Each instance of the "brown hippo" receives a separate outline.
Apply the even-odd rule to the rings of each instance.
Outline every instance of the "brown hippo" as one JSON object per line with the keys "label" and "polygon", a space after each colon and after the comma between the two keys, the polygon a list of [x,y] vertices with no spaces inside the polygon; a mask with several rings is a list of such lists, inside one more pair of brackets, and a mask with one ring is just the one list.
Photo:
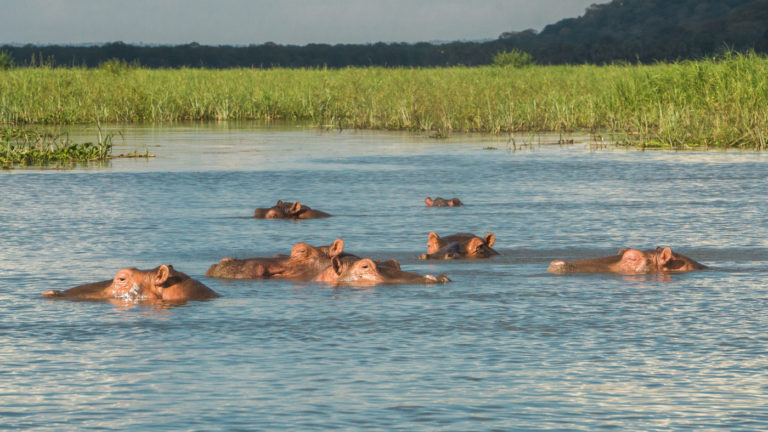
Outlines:
{"label": "brown hippo", "polygon": [[43,293],[43,297],[52,298],[74,298],[86,300],[120,300],[129,302],[156,301],[183,302],[193,300],[202,300],[219,297],[217,293],[206,286],[183,273],[177,271],[170,265],[162,265],[150,270],[139,270],[135,268],[126,268],[117,272],[114,279],[78,286],[64,291],[50,290]]}
{"label": "brown hippo", "polygon": [[430,231],[427,244],[428,248],[427,254],[422,254],[418,259],[445,259],[468,258],[488,258],[494,255],[498,255],[498,252],[491,248],[495,241],[495,237],[493,233],[488,233],[482,238],[469,233],[458,233],[450,236],[442,237],[433,232]]}
{"label": "brown hippo", "polygon": [[277,255],[271,258],[254,258],[242,259],[224,258],[217,264],[211,265],[205,275],[214,278],[245,279],[286,279],[298,281],[309,281],[331,265],[331,258],[338,256],[344,256],[343,251],[344,242],[340,239],[336,239],[330,246],[315,247],[304,243],[297,243],[293,248],[290,255]]}
{"label": "brown hippo", "polygon": [[303,205],[299,202],[283,202],[282,200],[278,200],[275,206],[268,208],[257,208],[254,212],[254,218],[267,219],[310,219],[330,217],[332,215],[318,210],[314,210],[307,206]]}
{"label": "brown hippo", "polygon": [[383,284],[430,284],[451,282],[449,278],[443,274],[436,277],[431,275],[423,276],[401,270],[399,263],[395,260],[377,262],[369,258],[353,259],[344,259],[334,256],[331,267],[316,277],[314,281],[328,283],[334,285],[363,286],[371,286]]}
{"label": "brown hippo", "polygon": [[453,198],[449,200],[444,199],[440,197],[436,197],[433,201],[429,196],[425,200],[427,207],[458,207],[464,204],[457,198]]}
{"label": "brown hippo", "polygon": [[613,256],[567,262],[563,260],[555,260],[550,263],[548,271],[552,273],[604,273],[635,274],[661,272],[682,272],[705,269],[707,267],[683,255],[674,252],[668,247],[664,248],[658,247],[656,249],[642,251],[635,249],[627,248],[621,249],[617,255]]}

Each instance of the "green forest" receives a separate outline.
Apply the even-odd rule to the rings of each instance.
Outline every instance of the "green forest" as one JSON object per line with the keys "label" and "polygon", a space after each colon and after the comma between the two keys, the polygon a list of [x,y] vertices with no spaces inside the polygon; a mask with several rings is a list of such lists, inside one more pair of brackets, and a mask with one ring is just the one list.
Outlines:
{"label": "green forest", "polygon": [[337,68],[353,66],[411,67],[473,66],[491,64],[496,54],[514,49],[528,53],[535,64],[601,64],[621,62],[642,63],[707,58],[725,52],[768,52],[768,0],[615,0],[607,4],[592,5],[580,17],[565,19],[547,26],[539,32],[532,30],[504,32],[495,39],[483,42],[338,44],[281,45],[269,42],[257,45],[237,46],[208,46],[195,43],[167,46],[133,45],[117,41],[93,46],[51,45],[0,46],[0,67],[96,67],[112,59],[149,68],[225,68],[244,67],[267,68],[275,67],[292,68],[322,67]]}

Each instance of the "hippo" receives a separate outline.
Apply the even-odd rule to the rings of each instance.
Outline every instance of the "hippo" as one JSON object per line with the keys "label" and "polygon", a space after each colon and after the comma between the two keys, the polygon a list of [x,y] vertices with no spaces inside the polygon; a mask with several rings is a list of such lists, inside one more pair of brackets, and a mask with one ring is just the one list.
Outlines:
{"label": "hippo", "polygon": [[657,249],[641,251],[636,249],[626,248],[620,250],[617,255],[613,256],[567,262],[563,260],[555,260],[551,262],[548,269],[549,273],[603,273],[636,274],[660,272],[685,272],[706,269],[707,267],[681,254],[675,253],[668,247],[663,248],[657,247]]}
{"label": "hippo", "polygon": [[282,200],[278,200],[275,206],[268,208],[257,208],[254,212],[254,218],[263,219],[292,219],[296,220],[301,219],[313,219],[330,217],[330,214],[317,210],[312,209],[309,207],[298,202],[283,202]]}
{"label": "hippo", "polygon": [[436,197],[433,201],[429,196],[425,200],[427,207],[458,207],[463,205],[459,198],[453,198],[449,200],[444,199],[440,197]]}
{"label": "hippo", "polygon": [[344,244],[341,239],[337,239],[329,246],[314,247],[305,243],[297,243],[293,248],[290,255],[276,255],[271,258],[252,258],[242,259],[224,258],[217,264],[212,264],[206,273],[206,277],[236,279],[287,279],[297,281],[309,281],[331,265],[331,258],[339,256],[348,256],[342,252]]}
{"label": "hippo", "polygon": [[450,236],[442,237],[431,231],[428,236],[428,250],[426,254],[423,254],[418,258],[423,260],[430,259],[482,258],[488,258],[494,255],[498,255],[498,252],[491,248],[495,241],[495,237],[493,233],[488,233],[482,238],[469,233],[458,233]]}
{"label": "hippo", "polygon": [[395,260],[383,261],[375,261],[369,258],[351,259],[344,259],[340,257],[333,257],[331,266],[327,270],[316,277],[314,281],[335,285],[354,286],[371,286],[383,284],[427,284],[446,283],[452,281],[443,274],[436,276],[428,275],[422,276],[418,274],[401,270],[399,263]]}
{"label": "hippo", "polygon": [[175,270],[172,265],[162,265],[150,270],[141,270],[134,268],[127,268],[119,270],[113,279],[78,286],[64,291],[50,290],[44,292],[42,296],[48,298],[70,298],[86,300],[121,300],[130,302],[153,301],[184,302],[194,300],[204,300],[219,297],[217,293],[198,281],[181,272]]}

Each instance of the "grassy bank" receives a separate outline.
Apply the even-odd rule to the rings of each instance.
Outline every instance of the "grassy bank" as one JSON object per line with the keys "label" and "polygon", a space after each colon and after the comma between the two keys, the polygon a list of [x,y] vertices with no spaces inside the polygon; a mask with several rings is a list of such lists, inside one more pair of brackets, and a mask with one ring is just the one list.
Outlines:
{"label": "grassy bank", "polygon": [[498,67],[423,69],[354,68],[338,70],[239,69],[223,70],[152,70],[115,65],[95,70],[77,69],[14,69],[0,72],[0,123],[47,124],[133,122],[167,122],[193,120],[275,119],[309,121],[321,126],[429,131],[445,134],[456,130],[498,134],[512,132],[622,132],[634,143],[682,148],[694,146],[765,149],[768,136],[768,58],[754,55],[733,55],[721,59],[645,66],[620,65],[604,66],[537,66],[519,69]]}

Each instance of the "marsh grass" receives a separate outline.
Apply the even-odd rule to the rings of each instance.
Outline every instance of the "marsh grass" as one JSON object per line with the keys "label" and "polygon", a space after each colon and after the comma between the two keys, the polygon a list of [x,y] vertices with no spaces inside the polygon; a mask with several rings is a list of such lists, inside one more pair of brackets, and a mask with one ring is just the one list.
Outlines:
{"label": "marsh grass", "polygon": [[9,168],[17,165],[26,166],[34,165],[39,166],[55,163],[74,162],[104,161],[111,158],[113,134],[102,135],[100,129],[97,143],[74,143],[65,135],[58,135],[27,128],[10,128],[0,129],[0,167]]}
{"label": "marsh grass", "polygon": [[656,65],[555,66],[412,69],[357,68],[337,69],[244,69],[210,70],[198,69],[154,70],[111,64],[98,69],[30,68],[0,71],[0,123],[47,124],[252,120],[282,120],[308,122],[333,129],[358,128],[422,131],[438,138],[457,131],[497,134],[550,132],[619,135],[619,141],[628,145],[682,149],[708,147],[765,150],[768,137],[768,59],[754,54],[727,54],[719,58]]}

